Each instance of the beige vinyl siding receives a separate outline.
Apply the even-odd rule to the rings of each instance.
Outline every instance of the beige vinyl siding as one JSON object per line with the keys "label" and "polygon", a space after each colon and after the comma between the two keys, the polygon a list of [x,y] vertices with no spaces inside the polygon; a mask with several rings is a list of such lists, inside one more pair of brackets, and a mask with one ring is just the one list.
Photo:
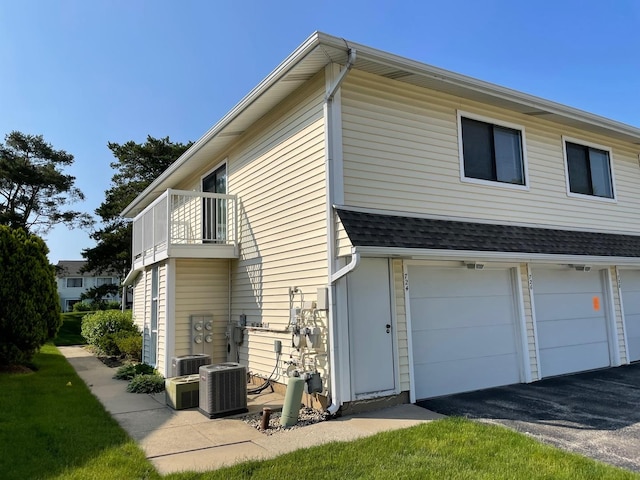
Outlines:
{"label": "beige vinyl siding", "polygon": [[149,352],[149,346],[148,339],[150,335],[151,307],[151,283],[152,273],[149,267],[141,273],[144,277],[143,284],[144,291],[143,318],[144,318],[143,333],[146,331],[147,335],[143,344],[144,351],[143,352],[143,359],[148,358]]}
{"label": "beige vinyl siding", "polygon": [[[291,349],[291,335],[286,329],[290,316],[289,287],[297,286],[303,292],[305,301],[316,301],[316,289],[327,284],[326,206],[323,102],[324,90],[324,76],[322,71],[249,129],[224,153],[211,161],[207,168],[196,173],[175,188],[200,191],[202,175],[226,159],[228,193],[238,196],[240,258],[231,262],[232,306],[231,321],[236,324],[241,314],[246,314],[247,325],[268,325],[268,329],[246,328],[243,344],[239,347],[240,359],[254,375],[269,376],[275,365],[274,340],[282,341],[284,358],[289,358],[289,353],[299,354]],[[326,322],[322,316],[317,323],[326,338]],[[276,371],[279,381],[284,382],[281,364]],[[301,299],[298,295],[295,299],[297,307]]]}
{"label": "beige vinyl siding", "polygon": [[522,289],[521,293],[523,302],[525,318],[525,323],[528,351],[524,353],[527,357],[531,372],[531,380],[535,381],[540,379],[536,354],[536,338],[533,312],[531,291],[529,287],[529,273],[527,264],[521,264],[519,270]]}
{"label": "beige vinyl siding", "polygon": [[350,255],[352,248],[352,244],[347,234],[345,229],[340,220],[336,217],[336,233],[335,237],[336,249],[336,256],[343,256]]}
{"label": "beige vinyl siding", "polygon": [[409,359],[408,338],[405,297],[403,276],[404,276],[402,259],[394,259],[392,262],[392,271],[393,285],[395,300],[395,313],[397,342],[399,365],[399,381],[400,391],[410,391]]}
{"label": "beige vinyl siding", "polygon": [[191,329],[191,315],[213,315],[213,341],[210,354],[214,363],[219,363],[227,360],[227,343],[225,335],[228,322],[229,302],[229,260],[223,259],[176,259],[175,309],[175,356],[192,354],[192,341],[193,333]]}
{"label": "beige vinyl siding", "polygon": [[[353,206],[413,213],[577,228],[640,232],[640,223],[633,221],[640,206],[640,193],[637,188],[640,178],[637,156],[638,146],[550,122],[541,118],[515,113],[493,106],[463,99],[353,70],[343,84],[343,120],[345,204]],[[461,181],[457,129],[457,110],[463,111],[523,126],[525,130],[529,191],[514,189],[499,185],[480,185]],[[617,203],[567,197],[562,142],[563,135],[611,147]]]}
{"label": "beige vinyl siding", "polygon": [[617,271],[616,267],[610,267],[609,272],[611,280],[612,295],[613,297],[616,331],[617,347],[619,350],[621,364],[625,364],[629,363],[627,353],[625,337],[624,318],[622,313],[621,304],[622,302],[620,296],[618,271]]}

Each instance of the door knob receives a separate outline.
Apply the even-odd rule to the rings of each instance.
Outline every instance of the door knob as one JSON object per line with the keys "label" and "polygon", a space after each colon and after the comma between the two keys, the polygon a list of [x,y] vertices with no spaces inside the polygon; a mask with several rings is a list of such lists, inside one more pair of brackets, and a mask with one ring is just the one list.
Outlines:
{"label": "door knob", "polygon": [[390,333],[391,328],[391,324],[386,324],[386,333]]}

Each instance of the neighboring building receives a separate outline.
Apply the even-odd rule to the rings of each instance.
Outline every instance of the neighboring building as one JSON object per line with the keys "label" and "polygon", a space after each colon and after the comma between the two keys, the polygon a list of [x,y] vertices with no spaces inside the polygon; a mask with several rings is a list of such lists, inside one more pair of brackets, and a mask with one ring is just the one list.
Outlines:
{"label": "neighboring building", "polygon": [[[74,304],[81,301],[80,298],[82,294],[91,288],[107,284],[112,284],[119,285],[120,281],[118,277],[107,274],[99,274],[88,272],[82,273],[81,269],[86,265],[86,261],[68,260],[61,260],[56,266],[56,276],[58,292],[60,300],[60,305],[63,312],[72,311]],[[120,295],[110,295],[103,298],[104,300],[111,301],[120,301]]]}
{"label": "neighboring building", "polygon": [[640,200],[640,129],[565,106],[316,32],[310,37],[126,208],[122,215],[133,219],[133,268],[125,283],[134,284],[134,317],[145,333],[144,358],[169,377],[172,357],[203,352],[212,354],[214,362],[239,359],[255,377],[271,377],[284,385],[294,369],[322,382],[318,399],[332,412],[345,404],[380,398],[389,401],[409,401],[640,361]]}

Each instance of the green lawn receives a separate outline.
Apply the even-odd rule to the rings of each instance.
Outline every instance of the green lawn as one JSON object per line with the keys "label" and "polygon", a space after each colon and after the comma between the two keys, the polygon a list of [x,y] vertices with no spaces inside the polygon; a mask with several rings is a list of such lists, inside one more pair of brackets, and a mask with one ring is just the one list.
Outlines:
{"label": "green lawn", "polygon": [[[254,461],[202,474],[190,472],[170,475],[165,478],[176,480],[205,479],[283,479],[317,476],[330,479],[586,479],[640,479],[635,474],[555,449],[504,428],[480,424],[457,418],[450,418],[399,431],[387,432],[353,442],[331,444],[298,451],[267,461]],[[29,374],[0,374],[0,479],[161,479],[138,447],[106,412],[54,346],[46,345],[33,361],[39,371]]]}
{"label": "green lawn", "polygon": [[61,315],[63,322],[57,335],[53,342],[58,346],[65,346],[86,344],[86,341],[81,334],[81,324],[82,318],[89,312],[71,312],[67,313],[62,313]]}

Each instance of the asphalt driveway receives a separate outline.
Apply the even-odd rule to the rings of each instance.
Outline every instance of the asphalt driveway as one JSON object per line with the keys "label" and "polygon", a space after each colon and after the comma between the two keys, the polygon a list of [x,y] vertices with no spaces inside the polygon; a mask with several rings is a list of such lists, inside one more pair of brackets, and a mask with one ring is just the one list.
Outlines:
{"label": "asphalt driveway", "polygon": [[530,384],[521,384],[421,401],[417,405],[442,414],[460,416],[504,425],[561,448],[588,456],[607,463],[640,472],[640,363],[632,365],[545,380]]}

